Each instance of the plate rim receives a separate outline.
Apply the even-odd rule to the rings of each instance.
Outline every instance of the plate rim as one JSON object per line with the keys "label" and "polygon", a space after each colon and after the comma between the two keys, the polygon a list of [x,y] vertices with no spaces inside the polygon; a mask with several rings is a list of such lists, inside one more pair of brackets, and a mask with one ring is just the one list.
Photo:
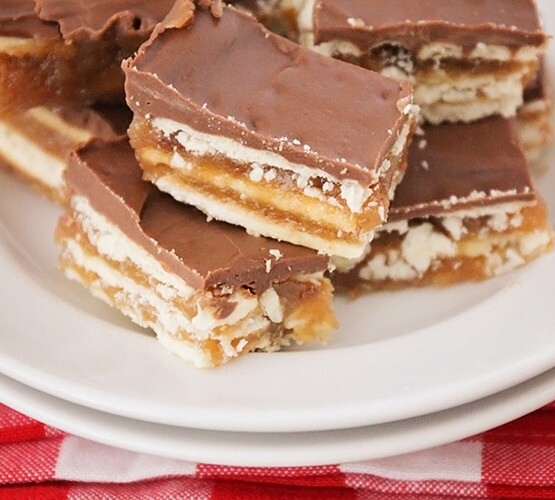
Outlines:
{"label": "plate rim", "polygon": [[139,421],[86,408],[38,391],[0,374],[0,391],[2,402],[25,415],[74,435],[117,448],[173,459],[210,464],[251,467],[286,467],[319,466],[353,463],[416,452],[444,445],[476,435],[530,413],[555,400],[555,368],[516,386],[486,398],[458,407],[401,421],[343,430],[286,434],[239,433],[191,429]]}

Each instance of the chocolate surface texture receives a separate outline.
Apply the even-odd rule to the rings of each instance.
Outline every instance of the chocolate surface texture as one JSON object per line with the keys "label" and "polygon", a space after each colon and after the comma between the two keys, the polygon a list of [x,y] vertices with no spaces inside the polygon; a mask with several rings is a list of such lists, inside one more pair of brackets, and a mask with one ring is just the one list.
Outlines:
{"label": "chocolate surface texture", "polygon": [[403,180],[397,189],[389,214],[389,222],[413,218],[440,215],[462,209],[466,210],[506,202],[534,202],[536,198],[526,160],[521,149],[514,120],[491,118],[468,124],[447,124],[427,127],[423,136],[415,138],[409,152],[409,165]]}
{"label": "chocolate surface texture", "polygon": [[61,33],[64,38],[72,40],[99,37],[108,29],[115,26],[125,35],[130,34],[145,38],[150,34],[156,24],[162,20],[171,8],[174,2],[173,0],[114,0],[107,1],[103,0],[36,0],[36,12],[41,19],[48,21],[54,21],[59,24]]}
{"label": "chocolate surface texture", "polygon": [[377,0],[316,0],[314,11],[314,24],[315,44],[335,40],[348,40],[366,51],[389,40],[394,40],[401,43],[410,50],[416,51],[424,45],[437,42],[453,43],[467,50],[473,50],[478,42],[511,47],[515,49],[523,45],[543,45],[547,39],[543,32],[537,9],[534,0]]}
{"label": "chocolate surface texture", "polygon": [[136,114],[166,118],[185,124],[201,132],[225,136],[253,148],[271,150],[293,162],[321,169],[339,178],[351,178],[370,185],[407,119],[399,102],[410,105],[411,89],[409,83],[399,83],[363,69],[319,55],[267,31],[251,17],[227,6],[218,20],[204,9],[197,9],[192,23],[184,29],[168,29],[143,46],[134,60],[125,62],[127,102]]}
{"label": "chocolate surface texture", "polygon": [[156,24],[162,20],[174,4],[173,0],[9,0],[3,0],[0,10],[0,35],[42,39],[59,38],[76,41],[102,38],[107,31],[115,30],[121,38],[130,37],[146,40]]}
{"label": "chocolate surface texture", "polygon": [[142,180],[142,172],[136,161],[132,150],[126,140],[112,143],[93,142],[71,155],[66,175],[66,181],[72,190],[87,197],[96,210],[118,226],[126,235],[144,248],[192,286],[201,289],[214,289],[220,287],[247,287],[259,294],[268,288],[272,282],[281,281],[297,273],[312,273],[326,270],[328,258],[310,250],[285,243],[248,235],[240,228],[216,221],[207,222],[206,216],[194,208],[176,202],[168,195],[161,193],[151,184]]}
{"label": "chocolate surface texture", "polygon": [[45,39],[59,39],[60,36],[58,26],[54,23],[45,22],[38,17],[35,12],[35,0],[2,0],[0,7],[0,36]]}

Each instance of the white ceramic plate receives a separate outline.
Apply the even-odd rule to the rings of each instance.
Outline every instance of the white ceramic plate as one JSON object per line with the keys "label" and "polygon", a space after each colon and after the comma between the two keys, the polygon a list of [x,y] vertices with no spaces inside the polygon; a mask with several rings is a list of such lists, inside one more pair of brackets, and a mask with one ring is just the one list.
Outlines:
{"label": "white ceramic plate", "polygon": [[445,411],[398,422],[345,430],[286,434],[240,433],[199,430],[149,423],[117,416],[82,407],[40,392],[0,375],[0,392],[5,403],[27,415],[76,435],[119,448],[171,458],[206,463],[241,466],[308,466],[347,463],[398,455],[445,444],[471,436],[519,417],[555,399],[555,369],[524,383],[485,399]]}
{"label": "white ceramic plate", "polygon": [[[0,372],[33,387],[66,400],[111,413],[153,422],[224,431],[273,432],[309,431],[348,428],[394,421],[451,408],[502,391],[555,366],[555,278],[555,255],[549,255],[513,275],[476,285],[369,295],[351,304],[338,298],[336,308],[341,327],[328,346],[274,354],[253,354],[217,370],[197,371],[162,349],[150,335],[142,334],[118,314],[93,299],[81,288],[66,281],[55,269],[57,251],[52,241],[58,209],[4,174],[0,178],[0,290],[2,327],[0,331]],[[540,186],[555,213],[555,168],[541,179]],[[548,21],[555,26],[555,5],[543,2]]]}

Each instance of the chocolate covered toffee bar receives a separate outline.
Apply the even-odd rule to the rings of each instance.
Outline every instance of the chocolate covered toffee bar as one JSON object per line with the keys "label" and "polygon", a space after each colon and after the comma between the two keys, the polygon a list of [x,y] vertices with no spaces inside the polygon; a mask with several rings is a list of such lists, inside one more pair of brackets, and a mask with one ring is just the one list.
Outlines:
{"label": "chocolate covered toffee bar", "polygon": [[302,43],[324,53],[400,79],[409,79],[415,84],[415,102],[421,106],[423,117],[431,123],[459,121],[468,122],[492,115],[514,116],[517,108],[522,102],[523,88],[534,78],[538,65],[538,57],[545,49],[547,38],[543,32],[534,0],[286,0],[286,4],[297,4]]}
{"label": "chocolate covered toffee bar", "polygon": [[161,21],[173,5],[174,0],[91,0],[85,1],[65,0],[1,0],[0,5],[0,115],[16,109],[21,110],[40,105],[63,106],[74,104],[87,104],[98,100],[123,102],[123,76],[120,66],[122,60],[132,55],[148,37],[157,22]]}
{"label": "chocolate covered toffee bar", "polygon": [[65,184],[63,175],[69,153],[79,145],[85,143],[94,138],[112,140],[124,134],[131,119],[131,113],[126,107],[77,108],[51,109],[44,107],[37,107],[27,111],[13,114],[0,121],[0,166],[13,171],[54,199],[64,202],[66,195]]}
{"label": "chocolate covered toffee bar", "polygon": [[244,227],[250,232],[309,247],[330,255],[357,257],[361,255],[374,228],[386,219],[390,198],[406,167],[406,151],[411,138],[415,115],[410,86],[317,54],[269,32],[252,17],[227,6],[220,19],[215,19],[202,8],[179,29],[167,29],[142,47],[135,59],[125,63],[127,100],[134,113],[129,135],[145,177],[180,201],[196,206],[211,217]]}
{"label": "chocolate covered toffee bar", "polygon": [[529,176],[526,159],[520,149],[515,122],[500,118],[492,118],[470,124],[446,124],[425,129],[425,134],[415,140],[409,154],[409,166],[404,180],[398,188],[390,212],[390,219],[373,241],[366,256],[357,262],[338,262],[337,285],[355,291],[434,284],[446,285],[469,280],[480,280],[503,274],[532,260],[552,247],[553,234],[549,225],[546,208],[535,192]]}
{"label": "chocolate covered toffee bar", "polygon": [[518,120],[519,130],[524,151],[529,161],[535,165],[537,163],[545,149],[550,145],[553,139],[552,110],[552,99],[550,94],[549,81],[546,69],[542,63],[540,71],[533,83],[525,90],[524,97],[524,105],[519,109]]}
{"label": "chocolate covered toffee bar", "polygon": [[216,221],[207,222],[205,215],[194,208],[177,202],[141,178],[142,172],[128,143],[122,140],[111,144],[93,142],[71,156],[66,176],[67,184],[72,191],[70,212],[58,223],[57,238],[62,247],[61,264],[67,276],[85,285],[91,293],[123,312],[139,325],[152,328],[164,346],[198,367],[217,366],[252,350],[274,351],[288,345],[325,340],[336,324],[331,308],[332,287],[323,274],[329,259],[311,250],[248,235],[242,229]]}

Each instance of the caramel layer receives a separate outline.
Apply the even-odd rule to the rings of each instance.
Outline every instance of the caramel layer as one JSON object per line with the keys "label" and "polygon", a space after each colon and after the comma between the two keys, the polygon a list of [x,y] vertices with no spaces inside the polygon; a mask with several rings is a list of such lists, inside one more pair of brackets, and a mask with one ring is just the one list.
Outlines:
{"label": "caramel layer", "polygon": [[0,115],[10,109],[19,110],[41,105],[62,106],[73,104],[86,105],[98,100],[123,103],[123,76],[120,66],[122,60],[133,55],[140,45],[147,40],[155,25],[163,19],[173,5],[174,0],[90,0],[86,2],[70,0],[3,0],[0,5]]}
{"label": "caramel layer", "polygon": [[[292,172],[285,172],[275,168],[270,168],[274,175],[268,180],[263,175],[255,181],[251,180],[252,165],[238,163],[226,158],[210,156],[197,156],[188,152],[175,140],[164,139],[136,117],[129,131],[130,137],[147,179],[156,183],[161,179],[171,182],[175,189],[194,193],[211,200],[225,201],[229,211],[232,206],[237,210],[250,213],[271,226],[282,226],[284,230],[307,234],[326,242],[344,247],[348,245],[363,247],[372,229],[380,225],[389,205],[387,186],[391,184],[396,173],[395,183],[401,178],[406,166],[406,153],[391,159],[391,166],[382,183],[378,185],[375,192],[365,203],[360,213],[353,213],[341,198],[340,183],[326,191],[321,188],[327,181],[323,178],[316,178],[309,188],[319,193],[319,198],[307,195],[298,185]],[[180,161],[185,163],[188,167],[178,169],[171,166],[173,154],[179,155]],[[289,241],[311,247],[309,240],[295,241],[293,236]],[[266,233],[265,236],[278,237],[277,234]],[[312,247],[321,250],[321,245]]]}
{"label": "caramel layer", "polygon": [[[456,251],[453,256],[443,256],[434,258],[426,271],[411,279],[364,279],[360,274],[365,265],[377,256],[382,255],[389,265],[389,255],[402,255],[402,246],[405,236],[395,231],[388,233],[380,233],[371,244],[371,250],[364,260],[348,273],[333,275],[334,284],[339,290],[346,291],[356,296],[364,291],[391,290],[431,285],[446,286],[469,281],[481,281],[502,273],[496,273],[496,269],[491,266],[492,259],[498,258],[500,270],[509,252],[520,260],[517,267],[530,262],[549,250],[553,249],[552,231],[549,225],[546,207],[543,203],[539,202],[531,206],[523,208],[521,212],[522,221],[518,227],[509,227],[503,231],[497,232],[487,226],[488,217],[473,219],[464,219],[465,235],[458,241],[452,241],[456,246]],[[551,241],[530,253],[521,252],[520,244],[528,236],[532,236],[537,233],[551,235]],[[441,219],[432,218],[426,219],[417,219],[411,222],[409,227],[414,228],[429,221],[439,233],[447,234],[441,223]]]}
{"label": "caramel layer", "polygon": [[[445,71],[450,78],[457,79],[494,74],[500,78],[504,78],[511,74],[521,70],[525,65],[530,68],[528,72],[535,76],[538,63],[534,61],[524,62],[513,60],[490,60],[474,58],[469,59],[451,58],[446,57],[438,60],[425,60],[415,59],[414,64],[414,73],[417,80],[421,78],[429,78],[437,75],[438,70]],[[381,46],[358,57],[351,54],[334,54],[334,56],[346,62],[352,63],[370,70],[380,72],[384,67],[391,66],[393,62],[402,57],[402,50],[395,46]]]}
{"label": "caramel layer", "polygon": [[119,49],[109,42],[105,42],[74,44],[61,41],[44,41],[31,40],[9,52],[0,52],[0,115],[23,110],[39,105],[64,106],[75,104],[85,105],[95,101],[123,101],[123,74],[119,65],[123,58],[130,55],[121,53]]}

